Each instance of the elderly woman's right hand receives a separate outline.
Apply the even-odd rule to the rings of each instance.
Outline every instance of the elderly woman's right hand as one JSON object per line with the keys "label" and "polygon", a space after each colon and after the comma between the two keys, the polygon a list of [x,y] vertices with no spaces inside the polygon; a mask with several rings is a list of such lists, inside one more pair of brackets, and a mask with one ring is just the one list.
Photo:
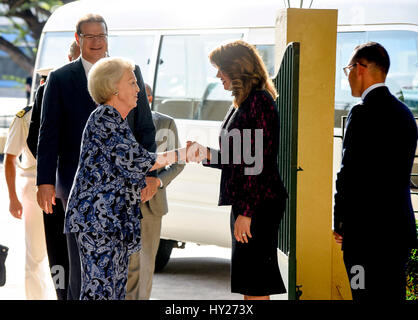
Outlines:
{"label": "elderly woman's right hand", "polygon": [[208,153],[207,148],[202,146],[196,142],[187,141],[187,145],[186,147],[157,154],[157,158],[155,163],[150,170],[151,171],[170,165],[176,162],[196,162],[198,163],[207,158]]}

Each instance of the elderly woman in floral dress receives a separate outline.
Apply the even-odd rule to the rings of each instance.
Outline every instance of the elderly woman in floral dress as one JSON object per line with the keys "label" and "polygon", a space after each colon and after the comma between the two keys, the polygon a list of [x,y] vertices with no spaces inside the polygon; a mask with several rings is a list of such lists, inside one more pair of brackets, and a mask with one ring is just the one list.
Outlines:
{"label": "elderly woman in floral dress", "polygon": [[88,81],[88,88],[91,96],[98,105],[97,109],[91,114],[84,130],[79,163],[67,206],[64,233],[76,233],[81,262],[81,288],[80,299],[125,299],[129,256],[140,249],[140,221],[142,217],[139,207],[140,201],[140,192],[145,186],[145,176],[147,171],[157,169],[181,160],[186,160],[186,148],[155,154],[150,153],[138,144],[128,125],[126,118],[130,110],[136,106],[137,96],[139,90],[133,70],[135,66],[132,62],[123,58],[104,58],[97,62],[90,71]]}

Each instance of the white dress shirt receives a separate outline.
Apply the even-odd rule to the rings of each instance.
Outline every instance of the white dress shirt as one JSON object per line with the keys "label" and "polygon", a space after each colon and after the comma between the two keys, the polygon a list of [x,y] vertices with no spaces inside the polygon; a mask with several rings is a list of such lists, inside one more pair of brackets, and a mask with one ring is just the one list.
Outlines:
{"label": "white dress shirt", "polygon": [[88,80],[88,74],[90,70],[93,65],[93,64],[86,60],[82,57],[81,58],[82,64],[85,71],[86,77]]}

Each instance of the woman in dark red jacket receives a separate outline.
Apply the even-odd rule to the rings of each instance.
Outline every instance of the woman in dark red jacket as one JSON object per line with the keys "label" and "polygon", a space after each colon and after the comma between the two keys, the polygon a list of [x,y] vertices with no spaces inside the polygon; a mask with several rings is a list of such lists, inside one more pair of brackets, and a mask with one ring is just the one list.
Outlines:
{"label": "woman in dark red jacket", "polygon": [[269,299],[270,294],[280,294],[286,292],[278,266],[277,253],[279,225],[284,212],[287,195],[279,173],[277,163],[279,139],[279,123],[276,103],[277,93],[269,77],[262,59],[254,47],[240,40],[219,47],[209,54],[210,62],[218,69],[217,77],[221,79],[225,90],[231,91],[234,100],[223,122],[220,135],[220,150],[203,149],[206,159],[203,165],[222,169],[219,205],[232,205],[231,218],[232,248],[231,271],[231,292],[244,294],[244,299]]}

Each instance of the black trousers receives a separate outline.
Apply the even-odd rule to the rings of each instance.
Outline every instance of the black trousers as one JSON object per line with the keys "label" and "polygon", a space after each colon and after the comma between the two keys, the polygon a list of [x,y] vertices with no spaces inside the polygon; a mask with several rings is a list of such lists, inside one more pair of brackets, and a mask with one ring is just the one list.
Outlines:
{"label": "black trousers", "polygon": [[[76,238],[76,234],[72,233],[64,234],[66,237],[66,241],[68,250],[69,270],[69,285],[67,293],[67,300],[79,300],[80,296],[81,288],[81,263],[80,259],[79,250]],[[63,204],[66,209],[68,199],[62,199]]]}
{"label": "black trousers", "polygon": [[65,211],[61,200],[57,198],[55,207],[53,205],[53,214],[48,214],[44,213],[43,218],[46,241],[47,252],[48,256],[52,279],[53,279],[58,300],[67,300],[67,294],[69,279],[69,262],[68,257],[67,242],[65,234],[63,233],[64,227]]}
{"label": "black trousers", "polygon": [[410,253],[410,249],[402,248],[396,248],[384,250],[368,249],[370,250],[355,250],[346,248],[343,253],[344,261],[350,284],[352,295],[354,301],[389,300],[405,300],[406,296],[406,265]]}
{"label": "black trousers", "polygon": [[68,300],[80,300],[81,284],[81,262],[80,258],[79,249],[75,233],[70,233],[66,234],[67,238],[67,242],[69,258],[70,269],[69,278],[69,287],[67,297]]}

